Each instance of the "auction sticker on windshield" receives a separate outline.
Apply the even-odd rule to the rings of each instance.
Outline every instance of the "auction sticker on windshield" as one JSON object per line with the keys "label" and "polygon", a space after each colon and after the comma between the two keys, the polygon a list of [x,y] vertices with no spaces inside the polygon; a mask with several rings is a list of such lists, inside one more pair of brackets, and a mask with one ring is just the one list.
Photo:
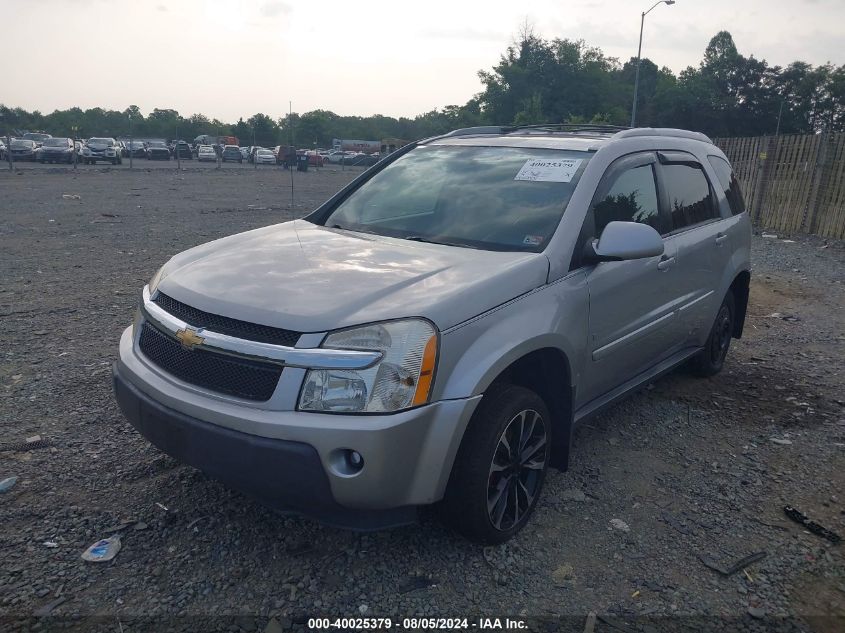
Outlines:
{"label": "auction sticker on windshield", "polygon": [[528,159],[514,178],[515,181],[558,182],[564,183],[572,180],[582,162],[582,159]]}

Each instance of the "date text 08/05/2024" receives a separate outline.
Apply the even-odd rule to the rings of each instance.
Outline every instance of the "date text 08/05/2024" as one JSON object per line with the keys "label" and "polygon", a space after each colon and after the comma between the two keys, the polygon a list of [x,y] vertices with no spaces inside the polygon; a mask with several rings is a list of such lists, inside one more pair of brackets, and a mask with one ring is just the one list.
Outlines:
{"label": "date text 08/05/2024", "polygon": [[357,618],[309,618],[307,624],[309,629],[316,630],[326,629],[381,630],[388,630],[395,627],[407,630],[467,630],[471,629],[486,630],[527,630],[527,624],[524,620],[507,618],[426,618],[412,617],[394,621],[390,618],[361,617]]}

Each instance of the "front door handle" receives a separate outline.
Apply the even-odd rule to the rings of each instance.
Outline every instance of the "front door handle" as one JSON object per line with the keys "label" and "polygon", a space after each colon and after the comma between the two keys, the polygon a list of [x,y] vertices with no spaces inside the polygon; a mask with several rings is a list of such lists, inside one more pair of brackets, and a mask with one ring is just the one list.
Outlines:
{"label": "front door handle", "polygon": [[715,242],[717,246],[721,246],[724,242],[724,241],[728,239],[728,236],[724,233],[719,232],[716,236],[715,241]]}
{"label": "front door handle", "polygon": [[675,256],[669,257],[663,255],[657,265],[658,270],[665,271],[669,269],[675,262]]}

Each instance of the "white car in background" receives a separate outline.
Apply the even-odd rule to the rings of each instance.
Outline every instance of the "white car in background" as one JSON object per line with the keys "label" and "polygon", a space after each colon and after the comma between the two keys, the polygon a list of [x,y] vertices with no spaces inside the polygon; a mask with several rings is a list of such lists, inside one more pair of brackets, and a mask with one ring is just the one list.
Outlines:
{"label": "white car in background", "polygon": [[217,158],[217,155],[214,149],[211,145],[200,145],[198,148],[197,160],[201,162],[205,161],[212,162],[216,162]]}
{"label": "white car in background", "polygon": [[276,165],[276,157],[272,150],[261,148],[256,150],[254,158],[254,162],[257,164],[269,164]]}

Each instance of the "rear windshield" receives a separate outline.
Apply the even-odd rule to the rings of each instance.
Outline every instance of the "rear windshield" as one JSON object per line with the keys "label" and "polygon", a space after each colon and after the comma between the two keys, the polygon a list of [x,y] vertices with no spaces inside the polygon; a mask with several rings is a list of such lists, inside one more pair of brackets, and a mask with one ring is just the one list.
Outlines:
{"label": "rear windshield", "polygon": [[88,144],[97,144],[112,145],[114,141],[109,138],[92,138],[88,140]]}
{"label": "rear windshield", "polygon": [[25,139],[17,139],[11,141],[11,146],[16,147],[31,147],[34,145],[34,141],[29,140]]}
{"label": "rear windshield", "polygon": [[326,226],[415,240],[494,250],[539,252],[543,250],[557,227],[576,185],[591,156],[591,152],[510,147],[423,146],[415,149],[390,164],[353,192],[320,223]]}
{"label": "rear windshield", "polygon": [[68,139],[62,138],[53,138],[51,139],[47,139],[43,142],[43,146],[48,147],[60,147],[68,145]]}

